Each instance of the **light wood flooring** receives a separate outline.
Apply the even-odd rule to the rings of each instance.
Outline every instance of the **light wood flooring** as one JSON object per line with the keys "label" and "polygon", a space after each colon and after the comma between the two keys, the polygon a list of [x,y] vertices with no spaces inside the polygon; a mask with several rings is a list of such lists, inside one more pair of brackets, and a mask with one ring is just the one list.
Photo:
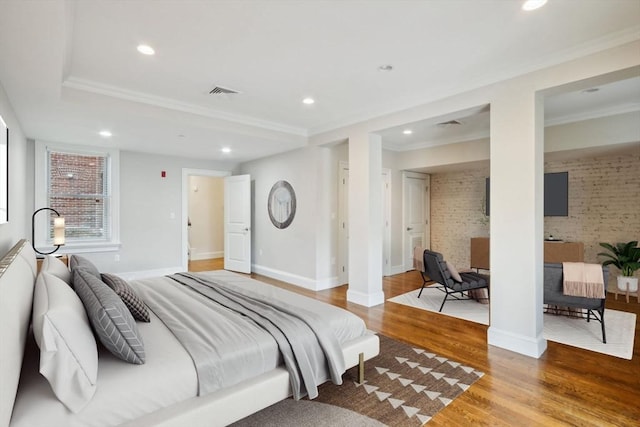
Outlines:
{"label": "light wood flooring", "polygon": [[[434,417],[427,426],[640,426],[640,305],[633,296],[627,304],[622,296],[617,300],[610,294],[607,300],[607,308],[636,313],[636,330],[633,357],[630,361],[572,347],[549,341],[547,350],[539,360],[487,345],[487,326],[389,302],[375,307],[367,308],[346,301],[346,285],[326,291],[315,292],[252,273],[253,278],[347,309],[364,319],[369,329],[399,340],[415,345],[481,370],[486,374],[457,399]],[[386,299],[421,287],[422,281],[417,272],[409,272],[384,278],[383,289]],[[190,271],[222,269],[222,259],[190,262]]]}

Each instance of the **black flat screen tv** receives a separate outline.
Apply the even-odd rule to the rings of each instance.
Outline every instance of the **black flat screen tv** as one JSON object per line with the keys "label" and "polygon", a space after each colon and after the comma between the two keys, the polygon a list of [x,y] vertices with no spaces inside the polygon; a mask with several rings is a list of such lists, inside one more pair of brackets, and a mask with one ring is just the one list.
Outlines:
{"label": "black flat screen tv", "polygon": [[[544,216],[568,216],[568,172],[560,172],[556,173],[544,173]],[[488,217],[490,213],[490,179],[486,178],[485,186],[486,198],[485,212]]]}

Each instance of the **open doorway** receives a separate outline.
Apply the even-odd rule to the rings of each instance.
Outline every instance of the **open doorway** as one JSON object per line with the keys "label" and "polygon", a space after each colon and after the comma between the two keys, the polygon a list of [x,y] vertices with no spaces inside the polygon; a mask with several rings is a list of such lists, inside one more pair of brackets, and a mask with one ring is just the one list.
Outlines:
{"label": "open doorway", "polygon": [[224,257],[224,182],[222,177],[192,175],[188,177],[189,182],[188,201],[188,261],[194,261]]}
{"label": "open doorway", "polygon": [[182,259],[183,269],[187,271],[190,260],[217,259],[224,257],[224,177],[231,174],[227,171],[221,171],[194,169],[183,169],[182,178]]}

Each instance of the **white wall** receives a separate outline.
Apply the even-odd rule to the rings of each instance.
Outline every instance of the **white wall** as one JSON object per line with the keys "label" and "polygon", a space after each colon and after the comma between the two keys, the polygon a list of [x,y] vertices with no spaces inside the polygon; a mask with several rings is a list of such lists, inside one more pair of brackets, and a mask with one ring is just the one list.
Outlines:
{"label": "white wall", "polygon": [[[544,93],[557,93],[567,84],[574,90],[590,87],[595,80],[627,78],[638,73],[640,66],[640,40],[623,45],[497,83],[409,109],[312,136],[310,144],[320,146],[378,130],[435,117],[481,105],[491,105],[491,144],[490,148],[492,189],[499,201],[494,206],[502,212],[492,211],[491,223],[492,283],[491,326],[489,332],[489,343],[533,356],[539,356],[547,345],[541,335],[542,255],[542,161],[544,146],[542,97]],[[523,244],[518,264],[512,262],[512,238],[517,234]],[[524,273],[527,278],[518,289],[508,287],[512,278]],[[510,190],[525,189],[519,193],[523,203],[508,203],[512,197]],[[360,246],[367,242],[351,238],[350,245]],[[516,306],[512,305],[512,293],[521,295]],[[356,161],[371,161],[368,159],[350,159],[350,166]],[[522,149],[513,149],[518,144]],[[510,159],[504,153],[514,157]]]}
{"label": "white wall", "polygon": [[191,260],[218,258],[224,256],[224,178],[190,175],[189,180],[188,210],[191,226],[189,230],[189,241],[191,252]]}
{"label": "white wall", "polygon": [[[101,271],[107,271],[119,273],[144,272],[140,274],[164,274],[164,272],[182,270],[182,256],[181,252],[183,227],[182,210],[182,168],[207,169],[224,171],[233,169],[234,165],[211,161],[181,158],[143,153],[123,151],[120,154],[120,180],[121,184],[120,205],[120,233],[122,246],[118,252],[110,252],[86,254],[87,258],[91,259]],[[166,171],[166,178],[161,178],[161,171]],[[115,261],[118,254],[120,261]]]}
{"label": "white wall", "polygon": [[[337,185],[332,184],[335,179],[331,175],[337,176],[337,165],[333,165],[336,154],[328,148],[306,147],[282,154],[246,163],[241,166],[241,173],[251,175],[253,212],[252,217],[253,243],[253,271],[313,289],[319,289],[332,286],[336,279],[335,266],[331,266],[331,257],[336,245],[334,234],[336,229],[337,215],[335,200],[337,196]],[[270,221],[267,210],[267,199],[271,188],[278,180],[287,180],[292,186],[296,195],[297,209],[293,222],[286,229],[278,229]]]}
{"label": "white wall", "polygon": [[[309,147],[242,165],[243,173],[251,173],[254,184],[254,270],[275,277],[312,288],[328,283],[337,275],[337,266],[331,262],[339,257],[337,220],[339,207],[337,193],[340,161],[348,162],[348,142],[328,146],[325,151],[314,152]],[[451,165],[468,164],[471,171],[481,167],[486,169],[484,176],[488,176],[489,142],[489,138],[405,152],[382,151],[382,166],[391,170],[391,258],[392,272],[396,273],[402,270],[402,171]],[[313,259],[310,270],[296,269],[297,263],[280,262],[279,257],[289,257],[289,249],[278,248],[278,241],[285,236],[289,238],[293,228],[281,233],[269,222],[266,211],[266,198],[271,185],[281,176],[302,174],[306,181],[314,179],[318,194],[318,210],[314,213],[316,223],[310,222],[308,226],[316,228],[315,237],[307,233],[305,238],[316,238],[315,243],[299,246],[294,255]],[[637,112],[546,128],[545,151],[551,154],[575,149],[577,144],[588,147],[611,145],[612,140],[617,143],[639,140],[637,121],[640,117]],[[260,245],[277,248],[274,254],[259,253]],[[267,188],[256,190],[264,176],[271,181]],[[600,127],[600,132],[593,132],[593,127]],[[617,133],[608,139],[615,128]],[[482,194],[485,187],[480,182]],[[479,192],[478,201],[482,198]]]}
{"label": "white wall", "polygon": [[9,202],[8,206],[9,212],[9,223],[0,224],[0,257],[6,252],[21,238],[31,239],[30,220],[33,209],[33,200],[28,198],[28,194],[32,194],[33,181],[28,158],[28,143],[14,112],[0,81],[0,113],[9,130],[9,155],[8,159],[9,167]]}

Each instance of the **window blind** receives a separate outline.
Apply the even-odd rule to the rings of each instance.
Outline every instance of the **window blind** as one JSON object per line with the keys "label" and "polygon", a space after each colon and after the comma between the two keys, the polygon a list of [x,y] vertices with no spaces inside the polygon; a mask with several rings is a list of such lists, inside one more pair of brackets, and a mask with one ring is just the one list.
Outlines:
{"label": "window blind", "polygon": [[[65,219],[65,233],[67,241],[105,241],[111,238],[109,210],[110,198],[108,169],[109,155],[89,155],[56,151],[47,151],[48,169],[47,198],[50,207],[59,212]],[[53,218],[49,219],[48,236],[53,239]]]}

